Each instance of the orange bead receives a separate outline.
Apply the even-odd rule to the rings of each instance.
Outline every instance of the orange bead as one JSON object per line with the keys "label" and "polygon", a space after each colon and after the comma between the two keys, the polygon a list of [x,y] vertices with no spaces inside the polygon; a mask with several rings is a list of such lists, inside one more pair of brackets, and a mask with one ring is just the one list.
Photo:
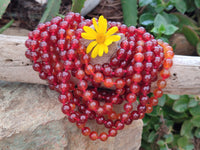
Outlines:
{"label": "orange bead", "polygon": [[149,100],[150,105],[155,106],[158,104],[158,99],[154,97],[151,97]]}
{"label": "orange bead", "polygon": [[83,95],[83,100],[87,101],[92,99],[93,95],[91,91],[88,90],[84,92]]}
{"label": "orange bead", "polygon": [[111,78],[106,78],[104,81],[104,83],[105,87],[109,88],[113,86],[114,82],[113,84],[113,79]]}
{"label": "orange bead", "polygon": [[109,119],[113,120],[117,119],[117,116],[116,112],[113,111],[109,113],[108,116]]}
{"label": "orange bead", "polygon": [[164,46],[164,52],[171,51],[173,51],[173,48],[172,47],[168,45],[169,46]]}
{"label": "orange bead", "polygon": [[95,82],[99,83],[103,81],[104,77],[102,73],[98,72],[96,73],[95,73],[94,77],[93,77]]}
{"label": "orange bead", "polygon": [[146,113],[150,113],[154,110],[153,109],[152,105],[148,104],[146,106]]}
{"label": "orange bead", "polygon": [[117,130],[113,128],[112,127],[109,131],[109,135],[112,137],[115,137],[117,134]]}
{"label": "orange bead", "polygon": [[122,89],[125,85],[125,81],[122,79],[117,79],[116,81],[116,85],[115,85],[117,89]]}
{"label": "orange bead", "polygon": [[142,62],[144,59],[144,55],[141,53],[136,53],[134,56],[134,60],[137,62]]}
{"label": "orange bead", "polygon": [[164,53],[164,57],[167,59],[168,57],[168,59],[172,59],[174,56],[174,52],[172,51],[167,51]]}
{"label": "orange bead", "polygon": [[101,141],[106,141],[108,139],[108,135],[104,132],[102,132],[99,137]]}
{"label": "orange bead", "polygon": [[103,107],[106,112],[111,112],[113,108],[112,104],[108,103],[105,103]]}
{"label": "orange bead", "polygon": [[132,77],[132,81],[135,82],[141,82],[142,78],[142,75],[138,73],[135,73]]}
{"label": "orange bead", "polygon": [[82,134],[85,136],[91,135],[90,134],[90,128],[86,127],[85,126],[82,130]]}
{"label": "orange bead", "polygon": [[85,71],[86,74],[90,75],[94,73],[94,66],[90,64],[86,66]]}
{"label": "orange bead", "polygon": [[78,128],[83,129],[85,127],[85,123],[83,123],[77,122],[76,124]]}
{"label": "orange bead", "polygon": [[143,119],[145,115],[146,114],[141,112],[139,118],[139,119]]}
{"label": "orange bead", "polygon": [[160,39],[157,40],[159,45],[162,45],[163,43],[164,42]]}
{"label": "orange bead", "polygon": [[121,114],[121,120],[123,121],[128,119],[129,118],[129,114],[124,112],[122,113]]}
{"label": "orange bead", "polygon": [[172,59],[165,59],[163,63],[163,67],[166,69],[168,69],[172,67],[173,63]]}
{"label": "orange bead", "polygon": [[97,132],[93,131],[92,131],[89,136],[92,141],[93,139],[93,141],[97,139],[98,139],[98,135]]}
{"label": "orange bead", "polygon": [[166,87],[166,81],[164,80],[158,80],[157,83],[158,88],[162,89]]}
{"label": "orange bead", "polygon": [[91,103],[90,101],[88,105],[89,109],[93,110],[97,110],[99,106],[99,102],[98,102],[94,100],[91,101]]}
{"label": "orange bead", "polygon": [[104,114],[104,110],[102,106],[99,106],[96,112],[99,116],[103,115]]}
{"label": "orange bead", "polygon": [[160,89],[155,89],[153,92],[154,96],[157,98],[158,98],[162,97],[163,93],[164,92]]}
{"label": "orange bead", "polygon": [[160,74],[163,79],[166,79],[170,77],[170,71],[165,69],[161,70]]}
{"label": "orange bead", "polygon": [[134,103],[136,101],[137,97],[134,93],[129,93],[126,97],[127,101],[130,103]]}

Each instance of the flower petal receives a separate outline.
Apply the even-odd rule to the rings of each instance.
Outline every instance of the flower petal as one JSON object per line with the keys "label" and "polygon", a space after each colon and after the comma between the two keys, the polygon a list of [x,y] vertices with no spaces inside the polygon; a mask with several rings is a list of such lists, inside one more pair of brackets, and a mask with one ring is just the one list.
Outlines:
{"label": "flower petal", "polygon": [[99,26],[98,26],[95,18],[92,19],[92,20],[94,27],[97,32],[99,32]]}
{"label": "flower petal", "polygon": [[114,26],[116,27],[113,27],[107,31],[106,36],[110,36],[118,31],[118,27]]}
{"label": "flower petal", "polygon": [[96,35],[96,33],[91,27],[85,26],[84,25],[83,30],[87,33],[93,35],[97,36]]}
{"label": "flower petal", "polygon": [[92,52],[91,57],[94,58],[97,56],[99,49],[99,45],[97,45]]}
{"label": "flower petal", "polygon": [[100,44],[98,54],[100,57],[103,55],[104,49],[104,44]]}
{"label": "flower petal", "polygon": [[108,46],[104,44],[103,43],[104,49],[104,51],[107,55],[108,51]]}
{"label": "flower petal", "polygon": [[87,33],[81,33],[81,37],[88,40],[92,40],[96,39],[96,35],[94,35]]}
{"label": "flower petal", "polygon": [[102,33],[106,33],[107,29],[107,20],[101,15],[99,18],[98,24],[99,26],[99,32]]}
{"label": "flower petal", "polygon": [[108,37],[104,43],[105,44],[108,46],[109,45],[113,43],[111,42],[114,42],[119,41],[121,37],[118,35],[113,35],[109,37]]}
{"label": "flower petal", "polygon": [[92,42],[87,46],[86,53],[90,53],[90,51],[98,44],[96,43],[98,42],[94,41]]}

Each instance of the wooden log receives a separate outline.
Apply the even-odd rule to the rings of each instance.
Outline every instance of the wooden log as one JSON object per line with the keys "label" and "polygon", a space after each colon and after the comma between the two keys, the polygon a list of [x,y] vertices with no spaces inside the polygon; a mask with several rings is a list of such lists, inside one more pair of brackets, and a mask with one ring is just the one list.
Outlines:
{"label": "wooden log", "polygon": [[[12,36],[0,35],[0,80],[2,80],[14,82],[24,82],[31,83],[46,84],[46,82],[40,79],[37,74],[32,68],[31,63],[24,55],[26,49],[24,45],[24,43],[27,38],[28,37],[16,36]],[[164,93],[169,94],[191,94],[196,95],[200,94],[200,57],[184,56],[179,55],[175,55],[174,60],[174,64],[172,68],[171,69],[171,76],[167,81],[167,86],[164,90]],[[152,89],[156,86],[155,83],[151,86],[153,87]]]}

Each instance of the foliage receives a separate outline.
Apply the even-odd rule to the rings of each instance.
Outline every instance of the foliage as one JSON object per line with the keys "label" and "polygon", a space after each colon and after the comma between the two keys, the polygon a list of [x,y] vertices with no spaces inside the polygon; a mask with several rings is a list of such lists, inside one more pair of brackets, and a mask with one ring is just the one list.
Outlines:
{"label": "foliage", "polygon": [[61,0],[48,0],[45,12],[44,12],[42,17],[40,21],[40,23],[42,23],[48,21],[49,21],[58,14],[60,8]]}
{"label": "foliage", "polygon": [[146,150],[165,150],[169,149],[188,150],[194,150],[193,137],[199,138],[200,136],[200,100],[198,97],[185,95],[180,96],[172,95],[163,95],[159,100],[158,106],[154,107],[153,112],[145,116],[143,120],[144,124],[142,144],[142,148]]}
{"label": "foliage", "polygon": [[83,8],[85,0],[72,0],[72,7],[71,11],[80,13],[82,8]]}
{"label": "foliage", "polygon": [[0,19],[1,19],[3,14],[4,14],[6,9],[8,6],[10,2],[10,0],[0,0]]}
{"label": "foliage", "polygon": [[123,12],[123,16],[124,22],[127,26],[132,26],[130,25],[136,26],[137,24],[137,19],[138,13],[137,6],[138,8],[137,1],[138,0],[121,0],[122,8]]}
{"label": "foliage", "polygon": [[[139,0],[139,5],[142,9],[143,10],[139,18],[139,24],[143,26],[144,26],[158,38],[160,38],[168,42],[169,37],[175,33],[175,32],[179,32],[184,34],[187,39],[192,45],[196,47],[197,51],[197,55],[198,53],[200,56],[200,46],[199,48],[200,42],[200,27],[199,27],[197,22],[199,22],[200,22],[199,7],[200,9],[200,0],[193,0],[189,1],[185,0]],[[188,14],[193,14],[192,18],[187,16],[183,14],[187,13]],[[194,18],[198,21],[196,22],[193,18]]]}

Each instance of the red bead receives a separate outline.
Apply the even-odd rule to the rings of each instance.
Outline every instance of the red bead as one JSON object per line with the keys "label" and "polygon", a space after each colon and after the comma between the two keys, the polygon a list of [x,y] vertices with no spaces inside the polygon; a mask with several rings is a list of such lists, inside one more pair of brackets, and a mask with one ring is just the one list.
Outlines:
{"label": "red bead", "polygon": [[109,129],[109,134],[111,137],[115,137],[117,134],[117,130],[113,128]]}
{"label": "red bead", "polygon": [[121,130],[124,128],[124,124],[120,121],[118,119],[115,123],[115,125],[116,129]]}
{"label": "red bead", "polygon": [[141,53],[136,53],[134,56],[135,61],[138,62],[142,62],[144,59],[144,55]]}
{"label": "red bead", "polygon": [[138,112],[137,111],[133,111],[131,114],[131,118],[134,120],[135,120],[139,119],[139,115],[140,116]]}
{"label": "red bead", "polygon": [[90,134],[90,128],[86,127],[85,126],[82,130],[82,134],[85,136],[91,135]]}
{"label": "red bead", "polygon": [[131,84],[130,89],[132,93],[138,93],[140,90],[140,86],[136,84]]}
{"label": "red bead", "polygon": [[102,73],[99,72],[95,73],[95,74],[93,78],[95,82],[99,83],[103,81],[104,77]]}
{"label": "red bead", "polygon": [[104,132],[102,132],[99,136],[100,140],[102,141],[106,141],[108,139],[108,135]]}
{"label": "red bead", "polygon": [[113,86],[114,82],[113,84],[113,79],[111,78],[106,78],[104,81],[104,83],[105,87],[109,88]]}
{"label": "red bead", "polygon": [[133,93],[129,93],[126,97],[127,101],[130,103],[134,103],[135,102],[137,98],[135,94]]}
{"label": "red bead", "polygon": [[165,88],[166,86],[166,81],[164,80],[158,80],[157,82],[157,86],[161,89]]}
{"label": "red bead", "polygon": [[133,108],[132,104],[128,103],[127,102],[124,106],[124,110],[127,112],[130,112]]}
{"label": "red bead", "polygon": [[97,110],[99,106],[99,103],[97,101],[93,100],[89,102],[88,107],[89,109],[93,110]]}
{"label": "red bead", "polygon": [[108,119],[108,120],[104,122],[105,127],[108,128],[112,128],[113,124],[113,121]]}
{"label": "red bead", "polygon": [[117,87],[115,88],[122,89],[125,85],[125,81],[122,79],[117,79],[116,82],[115,86]]}
{"label": "red bead", "polygon": [[81,80],[78,84],[78,89],[83,90],[81,91],[85,91],[87,89],[88,85],[86,81],[85,80]]}
{"label": "red bead", "polygon": [[149,103],[153,106],[156,106],[158,103],[158,99],[154,97],[152,97],[149,99]]}
{"label": "red bead", "polygon": [[94,140],[98,139],[98,136],[97,132],[93,131],[92,131],[89,136],[90,136],[90,139],[94,141]]}
{"label": "red bead", "polygon": [[157,98],[158,98],[162,97],[163,93],[164,92],[160,89],[155,89],[153,92],[154,96]]}

